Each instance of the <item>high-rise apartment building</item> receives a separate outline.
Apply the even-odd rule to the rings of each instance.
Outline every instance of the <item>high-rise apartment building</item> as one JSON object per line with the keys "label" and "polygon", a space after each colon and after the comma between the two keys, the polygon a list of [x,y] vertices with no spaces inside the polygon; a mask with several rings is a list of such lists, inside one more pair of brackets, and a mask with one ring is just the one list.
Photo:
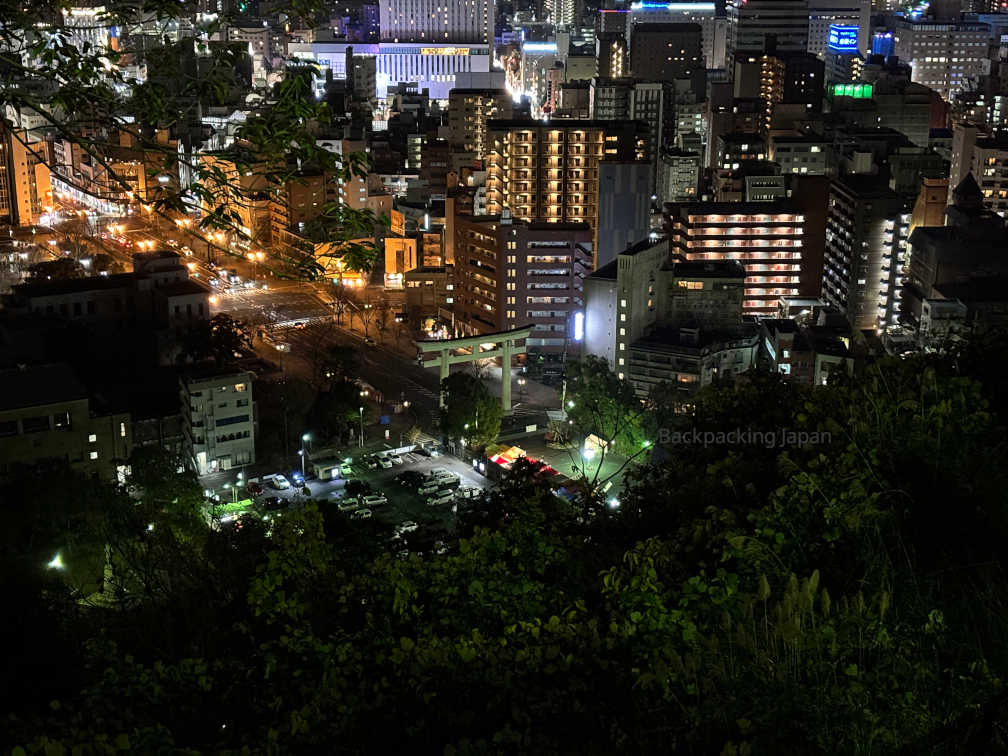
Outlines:
{"label": "high-rise apartment building", "polygon": [[912,81],[933,89],[949,102],[959,92],[971,87],[982,76],[989,74],[991,70],[990,40],[991,32],[989,25],[975,22],[919,21],[904,20],[893,30],[895,55],[912,67]]}
{"label": "high-rise apartment building", "polygon": [[448,117],[448,138],[451,148],[451,158],[453,171],[464,165],[472,166],[482,161],[490,150],[487,140],[487,120],[492,119],[506,119],[512,116],[513,99],[505,89],[454,89],[449,92]]}
{"label": "high-rise apartment building", "polygon": [[650,166],[646,163],[648,125],[630,121],[564,120],[547,122],[518,120],[488,120],[489,153],[487,159],[487,209],[489,214],[500,214],[507,209],[516,220],[551,223],[588,223],[593,232],[593,250],[602,255],[598,242],[603,229],[610,234],[626,228],[628,233],[636,232],[641,218],[626,217],[626,213],[607,215],[608,203],[628,201],[626,192],[632,192],[637,207],[642,194],[645,202],[649,199]]}
{"label": "high-rise apartment building", "polygon": [[728,202],[666,204],[667,228],[670,233],[673,252],[690,261],[711,261],[736,260],[746,268],[746,282],[743,303],[743,314],[765,316],[776,313],[777,301],[781,296],[798,295],[800,290],[806,217],[785,200],[773,202]]}
{"label": "high-rise apartment building", "polygon": [[903,270],[908,261],[907,244],[911,209],[909,201],[889,188],[879,177],[870,175],[851,175],[838,178],[831,183],[828,210],[822,296],[825,301],[844,312],[855,329],[881,329],[898,321]]}
{"label": "high-rise apartment building", "polygon": [[443,3],[439,0],[379,0],[379,22],[382,41],[401,43],[425,42],[430,43],[473,43],[492,44],[494,37],[494,4],[492,0],[464,0],[458,3]]}
{"label": "high-rise apartment building", "polygon": [[456,327],[473,334],[508,330],[531,324],[535,328],[526,343],[528,358],[542,364],[562,363],[573,341],[577,317],[581,319],[583,304],[582,281],[592,270],[591,227],[584,223],[528,223],[514,220],[506,214],[488,216],[459,215],[455,219],[456,282],[454,300]]}

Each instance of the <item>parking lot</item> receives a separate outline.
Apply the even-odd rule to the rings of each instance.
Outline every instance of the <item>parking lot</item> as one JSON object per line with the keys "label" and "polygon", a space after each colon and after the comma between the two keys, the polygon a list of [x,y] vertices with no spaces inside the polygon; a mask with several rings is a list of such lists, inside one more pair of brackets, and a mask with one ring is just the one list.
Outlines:
{"label": "parking lot", "polygon": [[[414,471],[426,477],[434,468],[442,468],[460,477],[459,488],[487,488],[488,480],[456,457],[444,455],[433,458],[414,452],[400,455],[404,463],[385,468],[374,469],[361,458],[353,458],[351,480],[359,480],[368,484],[374,493],[382,493],[388,502],[371,508],[375,520],[393,526],[412,521],[423,527],[447,531],[454,527],[452,502],[431,506],[426,503],[427,496],[418,494],[416,485],[404,486],[394,479],[406,471]],[[322,506],[340,506],[348,479],[341,477],[333,480],[308,480],[307,484],[312,498]],[[306,498],[298,485],[292,481],[293,485],[289,489],[277,490],[266,483],[263,494],[256,499],[274,496],[287,500],[294,507]]]}

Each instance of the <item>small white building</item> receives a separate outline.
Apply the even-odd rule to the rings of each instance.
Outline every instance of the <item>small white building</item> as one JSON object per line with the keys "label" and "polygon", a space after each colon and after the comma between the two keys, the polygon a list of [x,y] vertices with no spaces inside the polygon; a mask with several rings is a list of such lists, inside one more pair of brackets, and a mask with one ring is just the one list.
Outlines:
{"label": "small white building", "polygon": [[180,378],[180,393],[186,446],[195,470],[201,476],[251,464],[255,462],[255,410],[252,398],[253,374],[243,370],[224,370],[189,374]]}

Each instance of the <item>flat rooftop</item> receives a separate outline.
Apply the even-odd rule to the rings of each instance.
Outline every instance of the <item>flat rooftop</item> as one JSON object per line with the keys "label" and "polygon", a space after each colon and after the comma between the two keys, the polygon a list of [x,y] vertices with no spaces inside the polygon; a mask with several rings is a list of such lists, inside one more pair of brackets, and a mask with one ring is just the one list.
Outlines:
{"label": "flat rooftop", "polygon": [[0,411],[29,408],[88,398],[86,389],[69,366],[65,364],[49,364],[8,369],[0,371]]}

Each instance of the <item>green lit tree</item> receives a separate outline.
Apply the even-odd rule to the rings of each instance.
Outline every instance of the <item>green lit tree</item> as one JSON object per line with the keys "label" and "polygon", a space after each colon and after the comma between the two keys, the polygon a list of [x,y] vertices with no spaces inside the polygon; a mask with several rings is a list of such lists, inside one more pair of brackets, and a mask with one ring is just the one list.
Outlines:
{"label": "green lit tree", "polygon": [[464,440],[467,444],[475,448],[482,448],[493,442],[499,433],[503,411],[499,400],[491,395],[483,382],[468,373],[453,373],[443,380],[441,386],[444,405],[441,411],[440,422],[441,431],[448,438]]}

